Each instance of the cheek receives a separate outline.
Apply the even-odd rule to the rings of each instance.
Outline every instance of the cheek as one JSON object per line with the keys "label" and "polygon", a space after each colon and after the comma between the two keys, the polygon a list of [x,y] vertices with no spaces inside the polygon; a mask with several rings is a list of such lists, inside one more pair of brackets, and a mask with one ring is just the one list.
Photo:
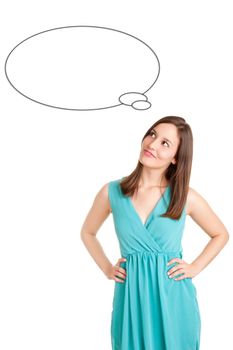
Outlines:
{"label": "cheek", "polygon": [[145,148],[148,143],[149,145],[149,137],[147,136],[142,143],[142,149],[144,146]]}
{"label": "cheek", "polygon": [[168,150],[163,148],[159,148],[161,149],[158,149],[158,155],[162,158],[167,159],[167,160],[173,157],[172,152],[171,152]]}
{"label": "cheek", "polygon": [[160,150],[159,149],[158,154],[159,159],[165,162],[171,162],[171,161],[174,157],[173,152],[171,152],[167,150],[162,149],[164,150]]}

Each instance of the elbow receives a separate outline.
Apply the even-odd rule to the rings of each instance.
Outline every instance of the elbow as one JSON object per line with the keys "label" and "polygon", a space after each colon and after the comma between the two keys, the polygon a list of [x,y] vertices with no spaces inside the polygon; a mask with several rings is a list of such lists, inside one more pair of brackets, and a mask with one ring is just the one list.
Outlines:
{"label": "elbow", "polygon": [[226,234],[226,239],[225,237],[226,240],[226,244],[229,240],[230,236],[228,232]]}
{"label": "elbow", "polygon": [[226,246],[227,242],[228,244],[229,238],[229,234],[226,234],[225,239],[224,243],[225,241],[224,246]]}
{"label": "elbow", "polygon": [[80,235],[80,239],[84,242],[85,241],[87,237],[91,237],[95,236],[95,235],[86,231],[81,230]]}
{"label": "elbow", "polygon": [[225,229],[223,233],[222,234],[224,238],[225,241],[228,242],[230,237],[230,236],[227,230]]}
{"label": "elbow", "polygon": [[222,239],[224,246],[228,243],[230,237],[228,232],[227,231],[220,235],[222,237]]}
{"label": "elbow", "polygon": [[80,238],[83,242],[84,241],[86,234],[82,229],[80,232]]}

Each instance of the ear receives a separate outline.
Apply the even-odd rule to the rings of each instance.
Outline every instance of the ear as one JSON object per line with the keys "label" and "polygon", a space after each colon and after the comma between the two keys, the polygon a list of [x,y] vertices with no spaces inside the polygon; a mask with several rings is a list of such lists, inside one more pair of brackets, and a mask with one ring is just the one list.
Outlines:
{"label": "ear", "polygon": [[176,164],[176,162],[175,158],[174,158],[171,163],[174,164]]}

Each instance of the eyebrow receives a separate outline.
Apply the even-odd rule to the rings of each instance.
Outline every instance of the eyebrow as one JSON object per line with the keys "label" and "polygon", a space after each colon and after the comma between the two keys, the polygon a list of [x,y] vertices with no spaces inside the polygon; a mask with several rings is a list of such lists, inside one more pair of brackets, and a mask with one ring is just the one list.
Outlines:
{"label": "eyebrow", "polygon": [[[173,144],[170,140],[164,137],[163,136],[164,139],[172,144]],[[153,128],[152,130],[156,133],[158,132]]]}

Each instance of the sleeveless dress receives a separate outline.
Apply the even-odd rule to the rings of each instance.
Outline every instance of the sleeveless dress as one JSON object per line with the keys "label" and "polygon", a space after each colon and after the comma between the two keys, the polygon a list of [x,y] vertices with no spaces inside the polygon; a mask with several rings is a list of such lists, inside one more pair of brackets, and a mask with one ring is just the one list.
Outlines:
{"label": "sleeveless dress", "polygon": [[[126,278],[123,283],[115,281],[111,318],[111,344],[113,350],[199,350],[200,344],[201,321],[196,290],[191,277],[176,281],[168,276],[167,272],[178,263],[174,262],[167,267],[167,262],[176,257],[182,258],[182,247],[181,243],[186,217],[185,205],[180,219],[163,218],[158,216],[166,211],[170,198],[170,184],[167,188],[147,218],[144,224],[138,214],[130,197],[122,195],[120,184],[121,178],[108,182],[108,196],[112,212],[115,231],[117,236],[122,257],[128,259],[120,264],[127,272]],[[176,276],[181,277],[182,273]]]}

